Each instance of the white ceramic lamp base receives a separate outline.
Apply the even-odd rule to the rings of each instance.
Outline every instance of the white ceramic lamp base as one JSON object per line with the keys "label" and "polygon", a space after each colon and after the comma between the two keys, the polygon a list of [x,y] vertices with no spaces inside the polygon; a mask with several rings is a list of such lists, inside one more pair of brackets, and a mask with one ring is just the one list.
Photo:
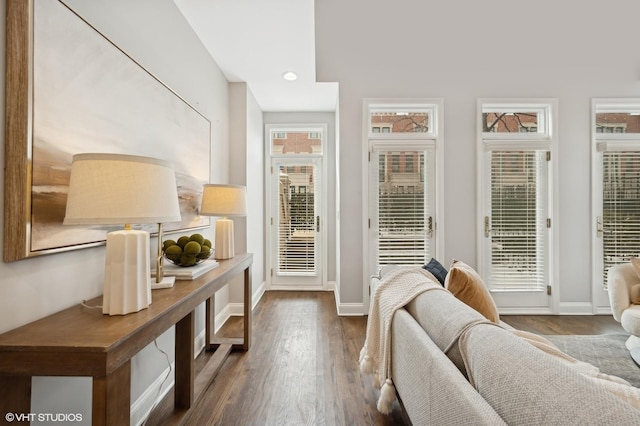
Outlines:
{"label": "white ceramic lamp base", "polygon": [[215,245],[214,258],[220,260],[229,259],[234,257],[234,238],[233,221],[229,219],[225,218],[216,220],[215,237]]}
{"label": "white ceramic lamp base", "polygon": [[149,257],[150,249],[149,232],[137,230],[121,230],[112,232],[107,235],[103,304],[103,314],[116,315],[123,315],[147,308],[151,303],[151,292],[150,261]]}

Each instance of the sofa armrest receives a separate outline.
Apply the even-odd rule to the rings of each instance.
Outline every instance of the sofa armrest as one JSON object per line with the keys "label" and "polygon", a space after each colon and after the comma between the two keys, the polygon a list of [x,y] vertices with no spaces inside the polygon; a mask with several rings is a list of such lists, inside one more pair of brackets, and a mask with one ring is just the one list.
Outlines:
{"label": "sofa armrest", "polygon": [[405,309],[399,309],[394,315],[392,325],[392,379],[405,409],[414,425],[422,425],[429,424],[442,426],[447,425],[506,425],[496,412],[469,383],[458,369],[430,338],[423,329]]}
{"label": "sofa armrest", "polygon": [[396,269],[401,268],[401,266],[397,265],[386,265],[379,267],[375,274],[370,277],[370,294],[373,295],[377,286],[378,286],[382,278],[387,274]]}

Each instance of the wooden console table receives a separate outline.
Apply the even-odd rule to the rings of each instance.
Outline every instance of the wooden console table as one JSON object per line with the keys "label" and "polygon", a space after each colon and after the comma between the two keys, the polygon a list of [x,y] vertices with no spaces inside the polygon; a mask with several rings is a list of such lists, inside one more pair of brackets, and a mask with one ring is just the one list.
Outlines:
{"label": "wooden console table", "polygon": [[[93,376],[92,425],[122,425],[130,423],[130,410],[131,358],[175,324],[175,375],[174,404],[177,409],[189,409],[196,401],[198,392],[205,390],[232,348],[249,350],[251,339],[251,274],[252,254],[243,254],[220,262],[217,268],[192,281],[176,281],[173,288],[152,290],[152,303],[147,309],[122,316],[103,316],[101,309],[90,309],[77,305],[0,335],[0,422],[4,422],[5,413],[30,413],[31,386],[32,376]],[[233,278],[244,271],[244,338],[219,340],[214,340],[214,294]],[[202,302],[206,302],[206,343],[208,347],[217,347],[216,352],[202,371],[210,376],[196,382],[194,375],[194,311]],[[101,304],[101,297],[87,302],[92,306]]]}

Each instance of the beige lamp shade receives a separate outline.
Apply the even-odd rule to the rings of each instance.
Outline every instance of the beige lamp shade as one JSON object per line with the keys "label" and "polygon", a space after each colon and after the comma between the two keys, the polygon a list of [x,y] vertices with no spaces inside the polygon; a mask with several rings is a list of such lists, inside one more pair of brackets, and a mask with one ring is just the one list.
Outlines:
{"label": "beige lamp shade", "polygon": [[203,188],[203,194],[201,203],[200,214],[210,216],[220,216],[224,218],[216,220],[215,235],[215,258],[220,260],[229,259],[235,256],[234,247],[234,236],[233,221],[226,217],[233,216],[245,216],[247,212],[246,187],[238,185],[220,184],[206,184]]}
{"label": "beige lamp shade", "polygon": [[64,225],[126,224],[125,229],[107,233],[105,264],[103,303],[103,314],[123,315],[147,308],[152,303],[150,273],[150,240],[148,231],[131,229],[130,224],[158,223],[161,231],[161,222],[181,221],[175,174],[170,163],[153,158],[118,154],[78,154],[73,157]]}
{"label": "beige lamp shade", "polygon": [[247,213],[246,187],[238,185],[220,184],[206,184],[203,188],[203,193],[200,211],[200,215],[225,217],[234,216],[245,216]]}
{"label": "beige lamp shade", "polygon": [[175,173],[170,163],[154,158],[116,154],[77,154],[73,158],[64,224],[68,225],[154,223],[181,221]]}

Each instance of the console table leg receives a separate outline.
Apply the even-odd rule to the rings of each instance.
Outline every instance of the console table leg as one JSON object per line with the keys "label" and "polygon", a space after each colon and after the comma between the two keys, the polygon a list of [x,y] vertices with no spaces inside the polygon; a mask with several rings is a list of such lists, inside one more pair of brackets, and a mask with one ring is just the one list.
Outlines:
{"label": "console table leg", "polygon": [[0,376],[0,412],[2,416],[0,423],[2,423],[6,420],[5,417],[8,413],[17,414],[15,415],[31,413],[31,390],[32,376]]}
{"label": "console table leg", "polygon": [[126,425],[130,424],[130,401],[131,367],[130,359],[112,373],[105,377],[93,377],[93,384],[92,425]]}
{"label": "console table leg", "polygon": [[252,322],[251,317],[252,313],[251,278],[251,267],[247,267],[244,271],[244,335],[243,350],[247,351],[250,347],[251,341],[251,326]]}
{"label": "console table leg", "polygon": [[175,329],[175,394],[174,403],[176,408],[188,409],[192,406],[194,399],[194,332],[195,324],[193,311],[176,324]]}
{"label": "console table leg", "polygon": [[206,300],[205,307],[205,340],[206,338],[205,347],[206,351],[212,349],[214,334],[215,336],[215,294]]}

